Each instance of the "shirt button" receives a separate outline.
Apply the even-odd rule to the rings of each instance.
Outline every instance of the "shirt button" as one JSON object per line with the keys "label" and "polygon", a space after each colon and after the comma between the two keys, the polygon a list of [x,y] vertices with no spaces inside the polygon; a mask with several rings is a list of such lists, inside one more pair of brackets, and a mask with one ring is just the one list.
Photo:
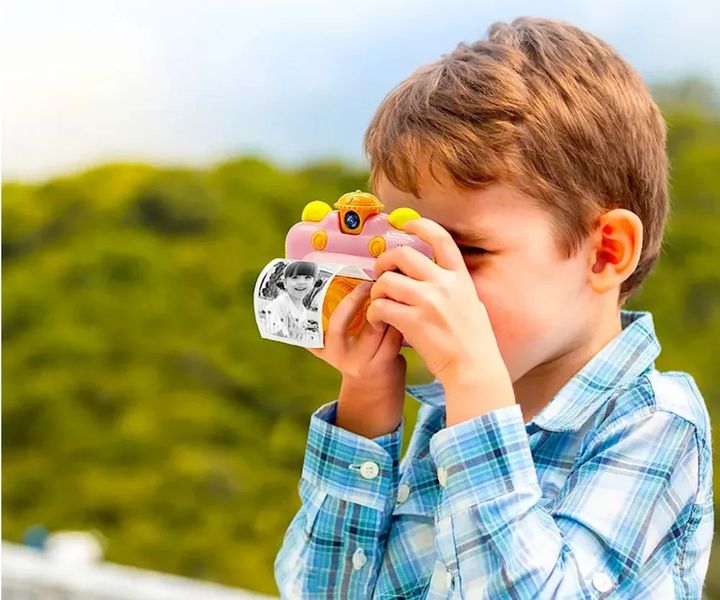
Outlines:
{"label": "shirt button", "polygon": [[594,574],[592,581],[593,585],[599,592],[603,593],[609,591],[612,587],[613,583],[609,576],[603,572],[598,572]]}
{"label": "shirt button", "polygon": [[377,477],[379,473],[379,467],[377,463],[370,461],[366,461],[361,464],[360,471],[361,476],[367,479],[373,479]]}
{"label": "shirt button", "polygon": [[437,477],[440,485],[444,487],[446,485],[447,475],[445,468],[441,467],[437,467]]}
{"label": "shirt button", "polygon": [[357,570],[361,569],[367,562],[367,558],[363,548],[358,548],[354,553],[352,557],[353,569]]}
{"label": "shirt button", "polygon": [[397,502],[400,503],[405,502],[409,495],[410,491],[410,487],[406,484],[400,484],[399,489],[398,487]]}

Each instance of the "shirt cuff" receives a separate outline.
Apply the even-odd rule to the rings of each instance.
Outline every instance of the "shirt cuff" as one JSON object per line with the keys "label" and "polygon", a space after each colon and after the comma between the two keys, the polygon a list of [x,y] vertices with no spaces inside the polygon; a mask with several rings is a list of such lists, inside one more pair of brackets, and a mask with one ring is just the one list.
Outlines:
{"label": "shirt cuff", "polygon": [[430,439],[430,451],[437,469],[440,491],[437,513],[438,520],[522,488],[539,485],[520,406],[513,404],[439,430]]}
{"label": "shirt cuff", "polygon": [[334,497],[360,504],[382,511],[392,507],[397,490],[399,475],[399,467],[404,417],[394,431],[371,439],[346,430],[336,425],[338,399],[321,406],[311,415],[307,446],[303,466],[302,477]]}

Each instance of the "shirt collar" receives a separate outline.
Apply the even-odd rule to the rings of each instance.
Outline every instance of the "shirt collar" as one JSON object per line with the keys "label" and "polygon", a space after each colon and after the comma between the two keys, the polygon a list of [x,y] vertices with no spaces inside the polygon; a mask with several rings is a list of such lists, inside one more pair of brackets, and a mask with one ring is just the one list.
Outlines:
{"label": "shirt collar", "polygon": [[[660,354],[661,347],[655,334],[652,314],[646,311],[620,310],[622,331],[580,369],[556,394],[553,398],[527,425],[534,423],[544,429],[555,431],[577,431],[607,397],[611,391],[628,383],[654,365],[654,360]],[[436,380],[427,384],[405,386],[407,393],[422,403],[437,407],[445,406],[444,389],[440,382]]]}

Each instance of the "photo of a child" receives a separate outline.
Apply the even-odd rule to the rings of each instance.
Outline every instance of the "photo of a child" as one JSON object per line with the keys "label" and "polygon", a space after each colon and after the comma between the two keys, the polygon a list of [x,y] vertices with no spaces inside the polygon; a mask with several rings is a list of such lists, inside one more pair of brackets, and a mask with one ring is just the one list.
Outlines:
{"label": "photo of a child", "polygon": [[261,288],[260,299],[269,299],[276,295],[272,300],[259,310],[259,322],[263,323],[267,334],[280,337],[304,346],[312,346],[320,343],[320,334],[317,314],[318,310],[314,301],[326,280],[320,277],[318,264],[307,261],[290,261],[276,264],[275,269]]}

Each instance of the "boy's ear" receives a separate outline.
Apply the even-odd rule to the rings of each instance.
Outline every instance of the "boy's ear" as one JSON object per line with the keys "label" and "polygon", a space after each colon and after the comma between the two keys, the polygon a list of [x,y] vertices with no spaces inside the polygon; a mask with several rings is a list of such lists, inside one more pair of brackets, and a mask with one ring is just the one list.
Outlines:
{"label": "boy's ear", "polygon": [[592,235],[592,247],[590,255],[590,283],[594,290],[601,293],[620,286],[635,270],[639,261],[643,243],[643,226],[639,217],[633,212],[626,209],[618,208],[609,211],[600,217],[598,226]]}

